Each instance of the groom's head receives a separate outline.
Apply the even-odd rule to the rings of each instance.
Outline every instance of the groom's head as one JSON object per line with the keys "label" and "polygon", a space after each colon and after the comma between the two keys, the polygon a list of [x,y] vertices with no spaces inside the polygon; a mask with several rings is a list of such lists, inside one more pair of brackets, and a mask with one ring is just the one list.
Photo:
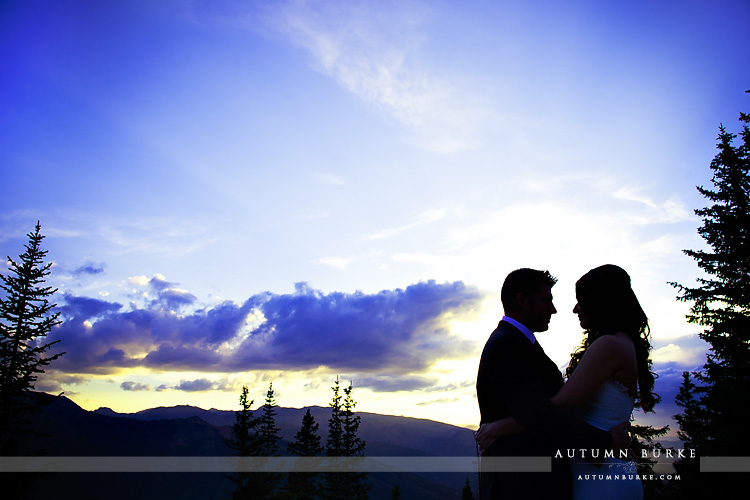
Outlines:
{"label": "groom's head", "polygon": [[547,331],[551,316],[556,313],[552,298],[551,289],[558,280],[548,272],[525,268],[512,271],[506,278],[501,291],[501,300],[506,315],[520,322],[534,332]]}

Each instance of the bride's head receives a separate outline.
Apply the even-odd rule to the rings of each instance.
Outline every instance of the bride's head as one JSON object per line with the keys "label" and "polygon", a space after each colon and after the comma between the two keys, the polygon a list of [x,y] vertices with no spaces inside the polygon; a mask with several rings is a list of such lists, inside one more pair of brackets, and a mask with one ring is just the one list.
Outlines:
{"label": "bride's head", "polygon": [[651,370],[649,328],[648,319],[632,289],[630,277],[625,270],[616,265],[608,264],[593,269],[580,278],[576,284],[576,295],[577,303],[573,312],[578,314],[581,325],[585,330],[583,342],[572,356],[565,375],[570,376],[589,345],[602,335],[610,335],[623,331],[631,338],[635,346],[638,371],[638,404],[645,411],[651,411],[659,398],[653,391],[655,375]]}
{"label": "bride's head", "polygon": [[577,300],[576,311],[582,321],[582,327],[598,334],[612,334],[621,331],[625,332],[632,337],[637,337],[644,333],[648,333],[648,319],[631,287],[630,277],[626,271],[616,265],[608,264],[593,269],[580,278],[576,284],[576,296]]}

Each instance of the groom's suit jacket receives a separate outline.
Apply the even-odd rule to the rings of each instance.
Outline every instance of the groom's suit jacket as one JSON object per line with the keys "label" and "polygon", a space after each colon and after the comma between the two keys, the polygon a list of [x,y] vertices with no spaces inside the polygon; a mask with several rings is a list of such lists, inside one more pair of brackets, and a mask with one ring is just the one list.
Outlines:
{"label": "groom's suit jacket", "polygon": [[[538,344],[534,344],[514,326],[502,320],[486,342],[480,361],[476,388],[482,423],[488,423],[510,416],[514,417],[528,432],[501,438],[485,453],[489,456],[538,456],[553,457],[558,449],[565,458],[567,449],[609,449],[611,445],[611,433],[593,427],[572,418],[549,401],[564,384],[563,377],[555,364],[544,352]],[[571,488],[567,460],[552,458],[552,473],[482,473],[480,477],[480,500],[545,498],[556,499],[569,499]]]}

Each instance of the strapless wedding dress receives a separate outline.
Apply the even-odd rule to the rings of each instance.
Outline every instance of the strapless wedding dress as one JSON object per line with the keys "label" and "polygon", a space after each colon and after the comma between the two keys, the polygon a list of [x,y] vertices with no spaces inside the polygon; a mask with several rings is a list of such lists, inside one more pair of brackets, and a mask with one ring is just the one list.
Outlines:
{"label": "strapless wedding dress", "polygon": [[[618,452],[614,451],[615,457],[600,457],[594,461],[604,465],[597,467],[579,457],[570,458],[574,500],[592,500],[596,499],[619,500],[639,500],[643,498],[643,488],[634,462],[616,458]],[[630,419],[635,404],[626,387],[609,378],[589,400],[576,411],[576,417],[602,430],[608,430],[617,425]]]}

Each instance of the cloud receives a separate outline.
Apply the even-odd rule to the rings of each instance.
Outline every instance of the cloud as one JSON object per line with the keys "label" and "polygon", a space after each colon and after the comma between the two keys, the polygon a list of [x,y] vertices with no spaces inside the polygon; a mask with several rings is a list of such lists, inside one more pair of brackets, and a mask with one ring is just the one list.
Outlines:
{"label": "cloud", "polygon": [[92,263],[88,263],[79,267],[72,272],[73,275],[77,277],[83,275],[95,275],[103,273],[105,267],[104,263],[96,264]]}
{"label": "cloud", "polygon": [[148,287],[149,292],[144,293],[133,290],[133,295],[137,297],[145,297],[154,296],[151,305],[152,308],[158,306],[168,310],[177,310],[184,306],[192,305],[197,299],[194,295],[187,291],[177,287],[177,283],[169,282],[162,274],[156,274],[150,279],[144,276],[129,277],[128,284],[138,288]]}
{"label": "cloud", "polygon": [[191,381],[183,381],[178,385],[174,387],[174,389],[187,392],[199,392],[212,390],[214,387],[214,383],[206,378],[202,378]]}
{"label": "cloud", "polygon": [[375,240],[379,239],[390,238],[404,232],[423,225],[439,221],[445,216],[447,211],[445,209],[427,210],[416,217],[416,220],[401,226],[385,229],[365,236],[365,240]]}
{"label": "cloud", "polygon": [[317,260],[316,263],[322,264],[340,269],[345,269],[349,263],[349,260],[343,257],[328,257],[322,258]]}
{"label": "cloud", "polygon": [[128,278],[128,283],[133,286],[145,286],[149,283],[149,279],[145,276],[141,275],[142,276],[136,276]]}
{"label": "cloud", "polygon": [[453,152],[476,147],[478,131],[487,118],[486,105],[478,102],[476,87],[470,92],[463,90],[457,79],[433,71],[421,56],[421,47],[429,37],[427,31],[428,23],[437,13],[428,3],[416,1],[367,2],[363,1],[339,2],[322,0],[305,2],[293,1],[274,2],[272,7],[264,8],[256,5],[249,14],[231,14],[252,28],[304,50],[310,55],[313,68],[334,80],[345,89],[408,129],[415,144],[430,150]]}
{"label": "cloud", "polygon": [[689,220],[693,217],[693,212],[687,209],[681,201],[674,196],[660,203],[658,203],[640,193],[638,189],[633,187],[624,187],[617,190],[612,194],[614,198],[622,199],[639,203],[647,207],[644,213],[631,215],[629,218],[637,225],[647,225],[659,223],[674,223]]}
{"label": "cloud", "polygon": [[340,186],[346,185],[348,181],[344,177],[337,175],[329,173],[316,173],[312,175],[319,181],[323,183],[335,185]]}
{"label": "cloud", "polygon": [[[678,364],[682,366],[693,367],[701,366],[706,360],[706,354],[709,344],[704,341],[697,335],[688,335],[670,342],[665,345],[655,346],[651,353],[651,357],[655,364],[660,364],[666,366],[673,364]],[[684,368],[692,370],[697,368]]]}
{"label": "cloud", "polygon": [[647,413],[637,410],[635,414],[639,424],[646,425],[662,426],[669,422],[670,427],[669,437],[674,437],[679,426],[674,421],[668,422],[673,415],[683,413],[683,409],[677,405],[675,398],[679,391],[683,381],[683,372],[699,371],[706,361],[706,355],[708,344],[696,335],[690,335],[658,343],[666,345],[655,345],[651,355],[653,362],[653,370],[658,376],[655,382],[654,390],[661,398],[661,402],[656,405],[654,413]]}
{"label": "cloud", "polygon": [[68,293],[63,295],[65,304],[58,308],[67,322],[82,322],[86,320],[90,320],[116,312],[122,308],[121,304],[103,301],[86,297],[76,296]]}
{"label": "cloud", "polygon": [[375,392],[388,392],[405,391],[424,390],[436,385],[437,379],[433,377],[417,376],[402,377],[384,376],[370,377],[366,376],[357,378],[357,388],[368,388]]}
{"label": "cloud", "polygon": [[[373,374],[367,383],[374,387],[396,387],[407,383],[395,380],[401,376],[425,371],[438,359],[459,359],[474,354],[476,343],[454,336],[450,330],[451,321],[474,315],[484,297],[483,292],[459,282],[441,284],[428,280],[403,289],[387,290],[372,294],[335,292],[326,294],[303,283],[296,284],[295,293],[278,295],[267,292],[254,295],[241,304],[228,301],[184,314],[167,306],[182,307],[174,302],[147,301],[144,307],[122,310],[122,305],[95,299],[66,296],[66,321],[51,333],[50,340],[61,340],[59,347],[68,353],[56,361],[56,368],[67,373],[109,373],[126,367],[146,367],[159,370],[229,372],[270,369],[303,370],[322,367],[332,370]],[[424,385],[428,382],[416,377],[410,384]],[[162,292],[172,286],[158,280]]]}
{"label": "cloud", "polygon": [[152,390],[149,384],[138,383],[131,381],[126,381],[120,384],[121,389],[127,391],[143,391]]}

